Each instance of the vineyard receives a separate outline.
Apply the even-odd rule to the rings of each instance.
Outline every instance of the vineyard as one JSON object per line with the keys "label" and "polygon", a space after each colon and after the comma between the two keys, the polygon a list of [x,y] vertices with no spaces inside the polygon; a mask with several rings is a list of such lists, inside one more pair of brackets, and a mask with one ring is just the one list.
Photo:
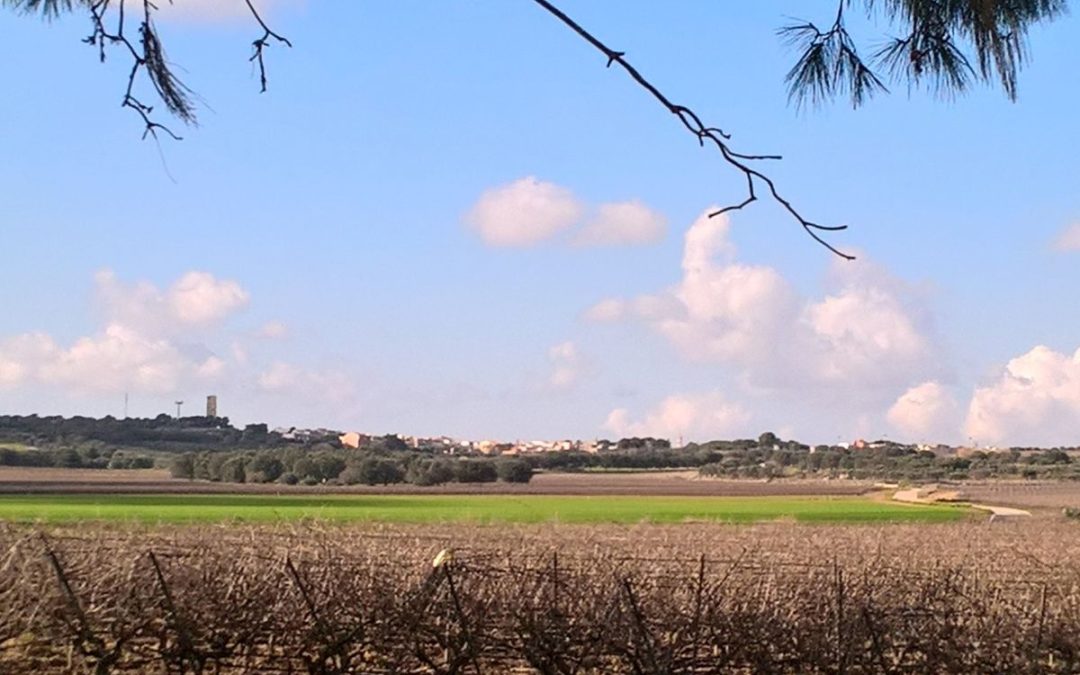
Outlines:
{"label": "vineyard", "polygon": [[1080,670],[1080,542],[1075,525],[1055,520],[1037,528],[976,524],[805,527],[784,522],[740,527],[701,524],[616,526],[324,526],[320,525],[121,528],[100,525],[45,531],[0,525],[0,673],[408,673],[539,672],[543,673],[808,672],[1075,672]]}

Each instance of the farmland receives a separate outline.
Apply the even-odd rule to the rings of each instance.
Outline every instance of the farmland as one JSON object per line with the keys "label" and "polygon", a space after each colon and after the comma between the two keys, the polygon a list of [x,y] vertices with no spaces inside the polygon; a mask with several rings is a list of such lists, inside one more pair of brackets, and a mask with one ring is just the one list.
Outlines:
{"label": "farmland", "polygon": [[[157,472],[116,473],[114,480],[86,480],[78,470],[27,470],[0,474],[0,673],[272,673],[363,673],[956,672],[1078,672],[1080,662],[1080,525],[1047,508],[1038,520],[987,523],[986,516],[960,505],[897,503],[857,481],[735,481],[693,478],[688,473],[538,474],[530,484],[420,487],[230,485],[170,479]],[[1001,494],[1046,493],[1048,506],[1072,493],[1072,484],[1016,485]]]}
{"label": "farmland", "polygon": [[0,466],[0,494],[38,493],[43,494],[73,493],[182,494],[464,494],[621,495],[688,496],[827,496],[860,495],[872,490],[872,481],[801,480],[763,481],[702,478],[694,471],[586,472],[577,473],[539,472],[527,483],[447,483],[423,487],[404,483],[377,486],[332,484],[290,485],[259,483],[235,483],[171,478],[167,471],[154,469],[106,470]]}
{"label": "farmland", "polygon": [[418,523],[424,522],[595,523],[680,522],[697,520],[742,523],[786,518],[802,522],[943,522],[967,517],[967,510],[954,506],[909,506],[861,497],[766,496],[740,497],[519,495],[389,495],[252,495],[162,494],[154,495],[104,494],[0,495],[0,519],[12,521],[73,522],[85,520],[159,522],[285,521],[311,519],[338,522],[364,521]]}
{"label": "farmland", "polygon": [[1080,665],[1080,542],[1075,524],[1060,520],[1035,528],[979,523],[803,526],[792,522],[729,526],[701,523],[670,525],[506,525],[358,524],[333,526],[319,521],[277,525],[183,526],[84,525],[38,529],[0,525],[0,671],[7,673],[80,672],[119,673],[214,672],[422,673],[525,672],[571,673],[742,672],[1075,672]]}

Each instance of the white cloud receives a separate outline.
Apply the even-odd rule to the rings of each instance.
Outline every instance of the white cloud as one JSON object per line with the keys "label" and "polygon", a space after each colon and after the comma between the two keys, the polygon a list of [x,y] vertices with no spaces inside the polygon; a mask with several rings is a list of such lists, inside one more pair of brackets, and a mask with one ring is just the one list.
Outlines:
{"label": "white cloud", "polygon": [[590,321],[599,322],[612,322],[617,321],[625,317],[627,311],[626,302],[617,298],[609,298],[600,301],[584,311],[584,318]]}
{"label": "white cloud", "polygon": [[820,342],[817,369],[824,379],[847,382],[859,379],[863,381],[878,379],[903,381],[907,366],[919,369],[925,366],[930,355],[931,347],[916,322],[915,316],[905,308],[902,301],[889,290],[872,287],[849,287],[808,307],[805,316],[814,335]]}
{"label": "white cloud", "polygon": [[45,333],[27,333],[0,341],[0,387],[35,385],[78,394],[130,392],[135,393],[166,394],[195,383],[206,383],[221,379],[229,364],[200,342],[191,340],[190,329],[213,327],[248,303],[249,295],[237,282],[217,279],[209,273],[193,271],[185,274],[164,290],[148,282],[123,283],[108,269],[95,274],[95,297],[107,320],[101,330],[75,339],[66,347]]}
{"label": "white cloud", "polygon": [[625,315],[636,317],[664,336],[688,359],[733,367],[748,384],[758,387],[795,389],[807,386],[830,386],[855,398],[873,391],[876,397],[894,397],[896,390],[932,375],[937,366],[936,351],[929,337],[929,319],[915,292],[880,268],[864,261],[841,264],[828,275],[832,290],[818,301],[801,297],[777,268],[738,262],[729,235],[730,224],[726,217],[708,218],[707,211],[692,224],[685,236],[681,279],[672,288],[626,300],[606,298],[585,312],[586,318],[611,321]]}
{"label": "white cloud", "polygon": [[1057,236],[1054,240],[1052,245],[1055,250],[1063,252],[1073,252],[1080,251],[1080,221],[1064,228]]}
{"label": "white cloud", "polygon": [[280,321],[269,321],[261,326],[256,332],[257,337],[270,340],[283,338],[287,336],[289,332],[288,326],[284,323]]}
{"label": "white cloud", "polygon": [[464,222],[479,235],[487,245],[499,247],[527,247],[536,245],[575,230],[572,236],[564,240],[579,246],[600,246],[641,245],[655,242],[662,238],[666,229],[666,218],[639,200],[603,203],[593,208],[586,205],[567,188],[529,176],[485,191],[464,218]]}
{"label": "white cloud", "polygon": [[[157,16],[160,20],[169,21],[208,23],[227,23],[249,21],[254,22],[252,15],[244,0],[172,0],[155,3],[158,8]],[[264,19],[269,19],[276,10],[303,4],[303,0],[251,0]]]}
{"label": "white cloud", "polygon": [[534,245],[549,238],[579,222],[583,213],[583,207],[568,189],[530,176],[484,192],[464,219],[488,245],[503,247],[520,247]]}
{"label": "white cloud", "polygon": [[567,389],[573,386],[578,380],[581,374],[581,359],[575,344],[569,340],[549,348],[548,357],[552,367],[552,371],[548,379],[548,384],[555,389]]}
{"label": "white cloud", "polygon": [[595,214],[576,235],[575,243],[582,246],[641,245],[656,242],[663,238],[666,229],[667,219],[661,214],[651,209],[638,199],[624,202],[608,203],[598,206]]}
{"label": "white cloud", "polygon": [[192,271],[185,274],[170,288],[168,295],[172,311],[178,320],[187,324],[198,324],[212,322],[222,319],[247,305],[249,300],[249,295],[237,282],[228,280],[218,280],[209,273]]}
{"label": "white cloud", "polygon": [[24,372],[23,365],[15,361],[0,357],[0,388],[12,387],[18,385],[22,379]]}
{"label": "white cloud", "polygon": [[128,284],[119,280],[111,270],[105,269],[95,275],[96,296],[108,320],[150,334],[165,334],[188,328],[196,328],[220,322],[247,306],[250,299],[248,292],[236,281],[218,279],[208,272],[188,271],[164,291],[150,282],[142,281]]}
{"label": "white cloud", "polygon": [[42,332],[0,337],[0,401],[10,409],[31,412],[43,410],[84,413],[89,409],[119,411],[103,402],[119,399],[113,395],[130,393],[138,405],[133,414],[149,413],[170,400],[215,392],[235,401],[234,414],[258,420],[277,414],[280,421],[298,421],[297,415],[319,424],[357,414],[361,392],[346,371],[309,369],[280,361],[273,342],[254,344],[253,339],[281,337],[287,330],[281,322],[270,322],[254,331],[230,327],[224,320],[249,303],[248,293],[236,282],[218,279],[207,273],[191,272],[162,287],[146,282],[121,282],[106,269],[95,276],[95,297],[103,318],[100,328],[71,339],[60,340]]}
{"label": "white cloud", "polygon": [[348,376],[340,372],[315,370],[280,361],[276,361],[258,375],[256,382],[259,389],[268,393],[326,400],[344,400],[352,396],[356,390],[354,383]]}
{"label": "white cloud", "polygon": [[752,416],[741,404],[731,402],[720,392],[709,392],[702,394],[676,394],[666,398],[639,420],[632,420],[628,411],[621,407],[610,412],[604,425],[607,430],[621,437],[649,436],[676,440],[681,437],[686,441],[693,440],[701,441],[729,437],[743,433]]}
{"label": "white cloud", "polygon": [[17,386],[28,380],[35,379],[41,366],[55,357],[58,349],[52,338],[43,333],[27,333],[0,341],[0,388],[8,388]]}
{"label": "white cloud", "polygon": [[200,365],[187,358],[167,340],[147,337],[123,325],[111,324],[100,334],[77,339],[69,348],[52,351],[48,359],[37,365],[38,378],[43,382],[72,388],[85,392],[113,392],[134,391],[164,393],[174,391],[183,376],[193,374]]}
{"label": "white cloud", "polygon": [[1080,350],[1071,355],[1061,353],[1044,346],[1037,346],[1028,352],[1008,362],[998,381],[975,390],[968,411],[965,430],[979,444],[1031,446],[1080,445]]}
{"label": "white cloud", "polygon": [[960,409],[954,396],[945,386],[935,381],[929,381],[910,388],[900,396],[887,412],[887,420],[896,429],[907,436],[910,441],[951,442],[956,437],[960,427]]}
{"label": "white cloud", "polygon": [[227,367],[227,362],[216,356],[210,356],[197,366],[195,370],[196,374],[201,378],[211,380],[221,377],[224,373]]}

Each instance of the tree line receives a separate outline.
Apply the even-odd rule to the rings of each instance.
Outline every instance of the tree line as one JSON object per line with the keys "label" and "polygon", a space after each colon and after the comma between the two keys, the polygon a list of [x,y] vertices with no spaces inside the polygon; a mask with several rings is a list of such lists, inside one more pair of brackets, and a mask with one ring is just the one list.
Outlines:
{"label": "tree line", "polygon": [[180,452],[188,450],[208,448],[221,449],[256,448],[285,442],[279,434],[269,431],[266,424],[249,424],[242,429],[232,426],[228,417],[189,416],[177,418],[162,414],[152,418],[118,418],[111,416],[96,418],[78,416],[67,418],[59,416],[26,416],[8,415],[0,416],[0,442],[17,443],[37,447],[78,446],[100,444],[117,447],[134,447],[167,452]]}
{"label": "tree line", "polygon": [[766,479],[789,477],[826,477],[901,481],[978,480],[1003,478],[1052,479],[1080,479],[1080,465],[1067,450],[1059,448],[1030,450],[974,451],[965,455],[938,455],[932,452],[894,444],[862,449],[834,446],[819,446],[798,450],[770,447],[739,448],[721,451],[718,459],[700,466],[699,474],[712,477]]}
{"label": "tree line", "polygon": [[422,486],[429,486],[450,483],[489,483],[499,481],[514,483],[528,483],[534,474],[533,466],[527,461],[516,458],[443,457],[417,452],[398,452],[387,454],[363,451],[345,451],[328,449],[311,451],[299,448],[228,453],[213,452],[185,453],[174,456],[169,463],[170,473],[174,478],[234,483],[268,483],[312,485],[323,484],[350,485],[388,485],[406,483]]}

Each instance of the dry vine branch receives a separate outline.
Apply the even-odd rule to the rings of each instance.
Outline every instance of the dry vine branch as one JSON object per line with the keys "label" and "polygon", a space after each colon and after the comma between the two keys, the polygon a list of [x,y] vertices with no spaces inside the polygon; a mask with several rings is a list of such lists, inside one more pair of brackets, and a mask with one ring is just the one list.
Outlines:
{"label": "dry vine branch", "polygon": [[722,208],[708,215],[712,217],[742,209],[758,199],[756,186],[763,184],[776,202],[780,204],[813,239],[835,254],[848,260],[853,260],[854,256],[842,252],[825,240],[818,231],[843,231],[847,226],[827,226],[818,224],[803,217],[786,198],[779,193],[773,180],[747,162],[782,159],[779,155],[753,155],[737,152],[728,145],[731,136],[719,128],[706,126],[698,115],[688,107],[672,103],[662,92],[625,59],[625,53],[610,48],[547,0],[533,0],[539,5],[561,21],[607,57],[607,68],[616,63],[622,67],[633,80],[646,90],[670,112],[675,115],[685,128],[696,137],[700,145],[704,147],[707,141],[716,146],[725,161],[743,174],[747,181],[747,197],[740,203]]}

